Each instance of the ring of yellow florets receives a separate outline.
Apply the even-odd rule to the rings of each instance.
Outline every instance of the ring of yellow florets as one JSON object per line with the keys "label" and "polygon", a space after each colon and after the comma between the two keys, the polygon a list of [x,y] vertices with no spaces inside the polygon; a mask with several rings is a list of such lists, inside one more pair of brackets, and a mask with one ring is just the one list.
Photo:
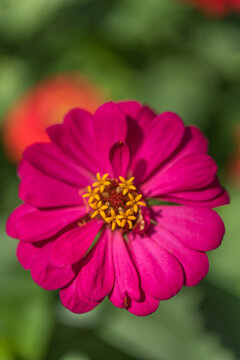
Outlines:
{"label": "ring of yellow florets", "polygon": [[109,179],[108,174],[104,174],[101,178],[100,173],[96,173],[97,181],[87,188],[87,193],[83,194],[83,198],[89,198],[88,203],[92,210],[91,218],[94,218],[99,215],[107,224],[111,224],[111,229],[120,228],[126,231],[132,229],[137,221],[140,206],[145,206],[146,204],[141,201],[142,195],[137,193],[136,188],[133,183],[134,176],[127,180],[121,176],[117,179]]}

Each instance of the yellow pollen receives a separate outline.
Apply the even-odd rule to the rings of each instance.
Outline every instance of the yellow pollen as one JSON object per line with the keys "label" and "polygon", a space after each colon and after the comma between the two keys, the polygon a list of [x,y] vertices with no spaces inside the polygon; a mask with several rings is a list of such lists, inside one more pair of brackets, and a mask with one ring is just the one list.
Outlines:
{"label": "yellow pollen", "polygon": [[136,217],[132,215],[132,210],[131,208],[129,209],[124,213],[125,212],[120,212],[120,215],[118,215],[118,220],[121,220],[121,225],[118,226],[121,226],[123,228],[125,225],[127,221],[129,228],[130,230],[132,227],[132,221],[137,219],[136,218]]}
{"label": "yellow pollen", "polygon": [[93,209],[92,213],[90,214],[91,218],[100,217],[104,220],[105,224],[111,225],[111,230],[120,229],[124,232],[133,229],[138,222],[139,224],[141,211],[139,211],[139,206],[147,206],[142,200],[142,195],[137,193],[133,182],[135,177],[133,177],[126,179],[119,175],[119,180],[109,178],[107,173],[101,176],[99,172],[96,174],[97,181],[87,187],[87,191],[81,196],[84,198],[88,198],[88,202],[91,209]]}
{"label": "yellow pollen", "polygon": [[93,184],[92,186],[96,188],[98,191],[99,189],[101,193],[104,191],[105,187],[106,186],[111,184],[111,182],[107,180],[106,180],[108,176],[108,174],[107,173],[102,176],[102,179],[101,177],[99,171],[96,176],[98,181],[94,183]]}
{"label": "yellow pollen", "polygon": [[102,204],[102,201],[97,201],[99,202],[92,203],[88,205],[93,208],[95,210],[91,216],[93,218],[97,216],[99,213],[104,219],[106,216],[106,215],[104,211],[104,210],[108,209],[108,206]]}
{"label": "yellow pollen", "polygon": [[119,185],[123,190],[123,195],[125,195],[131,190],[136,190],[136,188],[133,184],[134,177],[131,177],[131,178],[127,180],[125,179],[121,176],[119,176],[119,178],[121,182]]}
{"label": "yellow pollen", "polygon": [[97,189],[92,189],[91,186],[88,186],[87,191],[88,189],[88,193],[83,194],[82,197],[85,198],[89,197],[88,202],[91,203],[95,200],[100,200],[100,198],[98,194],[97,195],[98,189],[96,188]]}
{"label": "yellow pollen", "polygon": [[146,206],[146,204],[140,201],[139,201],[142,197],[142,195],[140,194],[135,196],[135,197],[130,193],[128,194],[129,200],[126,204],[128,206],[134,207],[133,208],[134,212],[137,213],[138,211],[138,206],[140,205],[142,206]]}

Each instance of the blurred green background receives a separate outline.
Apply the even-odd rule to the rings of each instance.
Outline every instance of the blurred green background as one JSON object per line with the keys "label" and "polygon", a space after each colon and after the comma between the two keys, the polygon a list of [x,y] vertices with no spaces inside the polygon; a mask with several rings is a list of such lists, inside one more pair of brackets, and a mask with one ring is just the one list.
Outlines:
{"label": "blurred green background", "polygon": [[1,141],[0,158],[1,169],[0,204],[1,245],[0,256],[0,360],[93,360],[97,359],[192,360],[231,360],[240,359],[240,233],[239,229],[240,203],[239,146],[236,139],[237,126],[240,122],[240,15],[232,14],[224,18],[215,18],[199,12],[191,6],[172,0],[0,0],[0,116],[3,124],[5,115],[19,97],[42,80],[59,73],[78,72],[86,77],[113,100],[134,99],[147,103],[159,112],[169,110],[177,112],[187,124],[196,124],[209,137],[210,151],[219,165],[219,175],[223,184],[228,188],[231,196],[231,205],[217,209],[225,221],[226,233],[222,246],[210,255],[210,270],[208,276],[195,288],[184,288],[175,298],[161,303],[158,312],[146,318],[138,318],[122,310],[113,307],[108,300],[88,314],[74,315],[61,306],[57,292],[48,292],[38,287],[32,280],[29,272],[23,270],[16,260],[15,251],[17,242],[5,236],[5,223],[8,215],[19,202],[17,197],[18,185],[15,165],[9,159]]}

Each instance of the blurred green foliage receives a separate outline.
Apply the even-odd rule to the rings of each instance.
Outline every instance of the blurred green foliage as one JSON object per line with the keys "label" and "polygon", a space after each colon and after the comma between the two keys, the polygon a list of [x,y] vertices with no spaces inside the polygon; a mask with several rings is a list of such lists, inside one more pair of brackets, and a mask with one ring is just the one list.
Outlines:
{"label": "blurred green foliage", "polygon": [[240,190],[228,184],[224,171],[228,159],[235,145],[232,139],[235,125],[240,122],[240,16],[233,14],[224,19],[212,18],[198,12],[189,6],[173,0],[51,0],[0,0],[0,115],[1,119],[17,98],[28,88],[49,75],[73,70],[85,74],[114,100],[133,98],[149,104],[160,112],[167,110],[175,111],[181,115],[187,124],[191,123],[200,127],[210,140],[210,151],[220,166],[220,174],[223,182],[230,190],[232,201],[231,205],[218,210],[226,223],[226,234],[222,246],[210,255],[210,271],[206,279],[194,289],[185,288],[175,299],[161,303],[158,312],[146,318],[137,318],[126,312],[115,308],[107,301],[89,314],[74,316],[60,305],[57,293],[44,291],[34,284],[29,273],[24,271],[17,262],[15,255],[16,242],[5,235],[5,222],[10,211],[18,204],[17,193],[18,183],[14,167],[6,158],[2,147],[0,154],[1,167],[0,188],[1,199],[0,210],[0,236],[1,240],[0,263],[0,360],[54,360],[135,359],[184,360],[232,360],[240,358],[240,291],[239,234]]}

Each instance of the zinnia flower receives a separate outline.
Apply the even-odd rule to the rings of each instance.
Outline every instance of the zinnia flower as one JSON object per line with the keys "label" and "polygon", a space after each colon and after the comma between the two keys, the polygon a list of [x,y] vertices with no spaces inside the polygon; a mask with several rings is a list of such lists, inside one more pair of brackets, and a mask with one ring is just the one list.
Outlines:
{"label": "zinnia flower", "polygon": [[3,142],[7,154],[14,162],[18,162],[21,158],[23,150],[29,145],[35,142],[42,141],[49,141],[45,131],[46,127],[55,123],[60,123],[65,115],[73,108],[84,106],[87,111],[94,112],[103,101],[103,95],[101,91],[85,77],[74,74],[68,74],[67,73],[53,76],[42,81],[36,86],[30,90],[16,101],[5,116],[3,132]]}
{"label": "zinnia flower", "polygon": [[[94,308],[107,296],[114,305],[137,315],[148,315],[156,310],[160,300],[166,300],[177,294],[183,285],[195,286],[208,273],[208,260],[206,252],[219,246],[224,234],[224,226],[219,216],[211,208],[228,203],[228,195],[220,185],[216,176],[217,166],[211,157],[207,155],[207,140],[197,128],[192,126],[185,127],[179,116],[170,112],[157,115],[149,108],[138,103],[129,101],[116,104],[112,102],[102,105],[93,116],[81,109],[72,110],[65,118],[64,123],[52,126],[46,129],[52,143],[36,143],[25,149],[18,171],[21,180],[19,196],[25,202],[11,214],[7,224],[7,231],[10,236],[20,239],[17,251],[18,258],[23,268],[31,270],[32,279],[40,286],[48,290],[60,289],[60,299],[65,307],[76,313],[86,312]],[[158,205],[148,198],[161,199],[163,203]]]}
{"label": "zinnia flower", "polygon": [[197,5],[197,6],[205,11],[210,14],[212,14],[218,16],[224,15],[230,12],[235,11],[240,11],[240,1],[238,0],[187,0],[185,1],[190,1]]}

